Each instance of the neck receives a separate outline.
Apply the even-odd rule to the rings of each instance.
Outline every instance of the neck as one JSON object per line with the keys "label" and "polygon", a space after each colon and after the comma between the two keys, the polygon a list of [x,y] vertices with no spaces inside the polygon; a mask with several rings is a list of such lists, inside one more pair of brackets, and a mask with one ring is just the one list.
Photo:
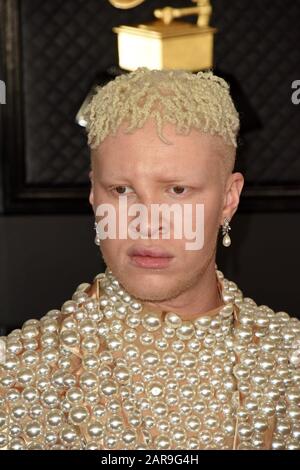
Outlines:
{"label": "neck", "polygon": [[218,308],[224,305],[224,302],[219,291],[219,283],[216,272],[215,265],[215,261],[213,261],[201,276],[196,284],[177,297],[166,301],[158,302],[145,302],[145,306],[156,309],[175,312],[184,320],[192,320],[202,314],[213,313]]}

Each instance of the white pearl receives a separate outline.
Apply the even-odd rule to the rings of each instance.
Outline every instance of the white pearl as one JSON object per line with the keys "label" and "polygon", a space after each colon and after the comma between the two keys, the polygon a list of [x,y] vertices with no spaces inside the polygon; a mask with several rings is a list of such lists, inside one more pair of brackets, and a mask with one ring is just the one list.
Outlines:
{"label": "white pearl", "polygon": [[229,235],[227,234],[223,237],[223,241],[222,242],[225,247],[229,247],[231,244],[231,240]]}

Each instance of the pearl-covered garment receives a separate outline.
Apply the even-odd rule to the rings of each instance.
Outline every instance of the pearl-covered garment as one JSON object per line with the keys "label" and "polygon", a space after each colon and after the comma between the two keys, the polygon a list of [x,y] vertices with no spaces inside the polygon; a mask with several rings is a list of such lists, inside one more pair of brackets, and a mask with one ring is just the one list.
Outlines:
{"label": "pearl-covered garment", "polygon": [[65,302],[60,310],[52,310],[39,320],[28,320],[21,328],[0,339],[0,448],[5,449],[267,449],[300,449],[300,321],[284,312],[275,312],[266,305],[257,306],[253,299],[245,298],[235,283],[226,279],[216,266],[216,275],[224,305],[186,321],[174,312],[154,309],[132,297],[125,291],[109,269],[97,276],[92,285],[85,283],[80,285],[69,301]]}

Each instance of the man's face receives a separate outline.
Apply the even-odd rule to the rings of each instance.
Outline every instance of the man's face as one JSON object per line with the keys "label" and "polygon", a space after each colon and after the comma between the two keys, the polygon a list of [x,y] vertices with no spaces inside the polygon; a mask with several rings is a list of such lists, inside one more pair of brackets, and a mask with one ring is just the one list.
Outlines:
{"label": "man's face", "polygon": [[[224,209],[226,205],[226,191],[222,163],[222,139],[205,134],[193,129],[188,136],[175,134],[175,126],[166,123],[163,128],[164,136],[173,143],[169,146],[159,138],[155,122],[150,118],[142,128],[136,130],[131,134],[122,133],[122,125],[115,136],[108,136],[92,154],[92,186],[90,198],[95,214],[98,206],[105,203],[111,205],[115,208],[118,222],[119,197],[126,198],[128,208],[133,204],[144,204],[147,208],[149,219],[149,225],[143,227],[142,234],[149,238],[101,239],[101,249],[104,261],[126,290],[135,297],[142,300],[159,302],[175,298],[197,284],[208,266],[214,263],[219,226],[223,223]],[[165,229],[166,220],[161,217],[159,228],[151,234],[159,239],[151,238],[150,215],[151,204],[179,204],[183,210],[183,204],[189,204],[192,212],[192,229],[196,231],[196,204],[204,204],[204,244],[201,249],[191,250],[186,249],[186,243],[191,241],[184,233],[181,239],[174,238],[174,220],[171,215],[171,224],[168,228],[170,234],[169,239],[162,239],[162,233]],[[142,266],[136,263],[137,258],[130,257],[130,251],[134,248],[150,247],[159,248],[172,256],[164,266],[156,267]],[[232,208],[228,208],[226,215],[230,217],[234,211],[234,201],[231,197]],[[128,224],[137,216],[127,216]]]}

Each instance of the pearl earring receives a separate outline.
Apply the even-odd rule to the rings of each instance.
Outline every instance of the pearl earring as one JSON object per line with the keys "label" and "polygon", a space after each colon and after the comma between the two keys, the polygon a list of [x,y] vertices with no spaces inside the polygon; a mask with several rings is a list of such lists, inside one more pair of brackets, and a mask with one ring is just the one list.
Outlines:
{"label": "pearl earring", "polygon": [[100,239],[97,228],[97,222],[94,223],[94,228],[96,232],[96,235],[94,241],[97,246],[100,246],[101,239]]}
{"label": "pearl earring", "polygon": [[229,224],[229,219],[225,217],[223,226],[222,227],[222,231],[223,239],[222,244],[223,242],[223,246],[228,247],[231,245],[231,239],[228,233],[231,229],[231,228]]}

